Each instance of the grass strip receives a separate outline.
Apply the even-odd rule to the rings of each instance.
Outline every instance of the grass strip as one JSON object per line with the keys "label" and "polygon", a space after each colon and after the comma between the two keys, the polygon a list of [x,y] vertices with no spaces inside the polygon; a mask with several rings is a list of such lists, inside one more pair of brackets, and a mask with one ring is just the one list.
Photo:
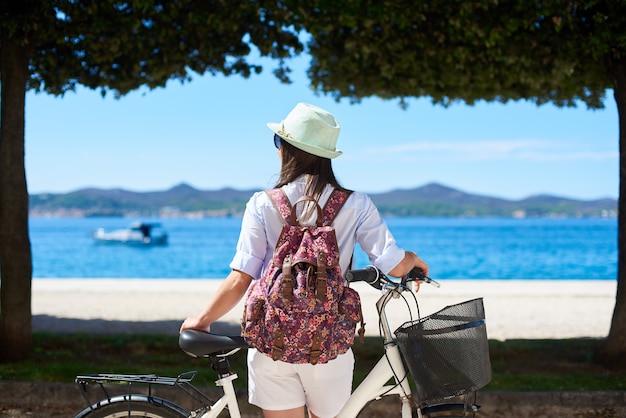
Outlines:
{"label": "grass strip", "polygon": [[[0,364],[0,380],[52,382],[73,382],[76,375],[100,373],[147,374],[153,373],[162,376],[174,376],[190,370],[200,371],[193,384],[200,387],[209,387],[214,385],[215,376],[206,359],[195,359],[185,355],[177,346],[177,336],[153,335],[111,335],[34,333],[33,338],[33,354],[23,362]],[[603,340],[578,338],[555,340],[525,340],[489,341],[493,379],[483,390],[539,391],[626,390],[626,373],[622,370],[612,370],[598,364],[596,355]],[[367,337],[365,344],[355,343],[353,349],[356,358],[355,385],[359,383],[383,354],[381,339],[376,337]],[[246,373],[245,354],[242,352],[232,357],[231,365],[240,378],[239,387],[245,387]]]}

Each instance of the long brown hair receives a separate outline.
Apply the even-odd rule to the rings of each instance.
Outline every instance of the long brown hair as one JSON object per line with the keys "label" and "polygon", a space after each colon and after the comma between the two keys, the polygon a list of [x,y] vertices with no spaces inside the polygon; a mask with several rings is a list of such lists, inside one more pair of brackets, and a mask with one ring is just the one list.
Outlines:
{"label": "long brown hair", "polygon": [[[330,159],[316,156],[299,149],[285,141],[281,139],[282,165],[278,180],[275,187],[281,187],[295,180],[301,176],[306,174],[307,180],[305,191],[305,195],[313,197],[317,202],[328,183],[335,188],[343,191],[350,192],[351,191],[340,185],[333,171]],[[307,207],[305,214],[310,215],[314,207]]]}

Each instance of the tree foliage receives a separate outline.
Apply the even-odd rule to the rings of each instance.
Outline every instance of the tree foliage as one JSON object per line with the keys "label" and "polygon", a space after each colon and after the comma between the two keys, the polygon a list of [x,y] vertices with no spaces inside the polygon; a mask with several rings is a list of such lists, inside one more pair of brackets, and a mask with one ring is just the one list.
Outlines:
{"label": "tree foliage", "polygon": [[471,104],[478,100],[505,102],[511,100],[530,100],[540,105],[550,102],[558,106],[572,106],[581,101],[591,108],[600,108],[607,88],[614,87],[607,68],[608,59],[620,55],[626,45],[626,31],[620,30],[626,6],[625,2],[555,0],[551,1],[487,0],[478,1],[450,0],[437,0],[422,2],[386,0],[377,1],[324,2],[316,9],[298,9],[311,36],[310,51],[314,59],[309,74],[313,86],[317,91],[355,100],[370,96],[386,98],[431,97],[434,103],[446,105],[458,100]]}
{"label": "tree foliage", "polygon": [[219,0],[202,1],[186,0],[143,0],[123,2],[112,0],[88,1],[56,0],[46,11],[49,17],[43,24],[43,38],[31,63],[30,88],[54,94],[61,94],[79,84],[105,93],[111,89],[118,97],[142,86],[152,88],[165,86],[167,80],[189,81],[191,73],[202,74],[216,74],[249,76],[262,70],[260,65],[248,61],[254,46],[261,55],[277,59],[280,65],[274,72],[285,81],[287,70],[282,61],[303,49],[294,30],[284,30],[287,13],[276,6],[275,2],[256,1],[238,2]]}

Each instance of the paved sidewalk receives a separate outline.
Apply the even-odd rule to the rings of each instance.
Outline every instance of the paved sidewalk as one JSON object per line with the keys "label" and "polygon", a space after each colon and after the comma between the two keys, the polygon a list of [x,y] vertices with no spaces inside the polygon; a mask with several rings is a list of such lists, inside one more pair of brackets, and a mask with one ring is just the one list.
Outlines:
{"label": "paved sidewalk", "polygon": [[[612,391],[582,392],[496,392],[484,391],[478,393],[478,402],[481,406],[481,417],[498,418],[557,418],[562,417],[597,418],[601,417],[626,418],[626,392]],[[0,418],[42,418],[71,417],[84,409],[87,405],[81,394],[78,385],[69,383],[37,383],[0,381]],[[367,418],[386,417],[398,418],[397,398],[374,402],[367,408]],[[245,393],[239,393],[242,412],[242,418],[252,418],[263,417],[259,410],[247,404]],[[181,391],[167,393],[167,398],[184,406],[187,398]]]}

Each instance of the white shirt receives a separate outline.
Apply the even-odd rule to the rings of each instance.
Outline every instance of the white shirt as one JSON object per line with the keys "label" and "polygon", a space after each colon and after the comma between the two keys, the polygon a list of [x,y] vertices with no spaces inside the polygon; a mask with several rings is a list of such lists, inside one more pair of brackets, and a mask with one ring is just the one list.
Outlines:
{"label": "white shirt", "polygon": [[[369,196],[363,193],[353,192],[339,212],[333,224],[335,229],[339,248],[341,269],[344,273],[349,268],[356,242],[362,248],[372,263],[386,274],[403,260],[405,254],[404,250],[398,247],[395,240]],[[282,229],[282,220],[266,192],[257,192],[248,201],[243,217],[240,235],[235,255],[230,265],[231,269],[242,271],[256,279],[260,277],[263,269],[268,265]],[[292,205],[300,197],[304,195],[306,180],[304,176],[282,187]],[[319,205],[323,207],[334,188],[327,186],[319,200]]]}

